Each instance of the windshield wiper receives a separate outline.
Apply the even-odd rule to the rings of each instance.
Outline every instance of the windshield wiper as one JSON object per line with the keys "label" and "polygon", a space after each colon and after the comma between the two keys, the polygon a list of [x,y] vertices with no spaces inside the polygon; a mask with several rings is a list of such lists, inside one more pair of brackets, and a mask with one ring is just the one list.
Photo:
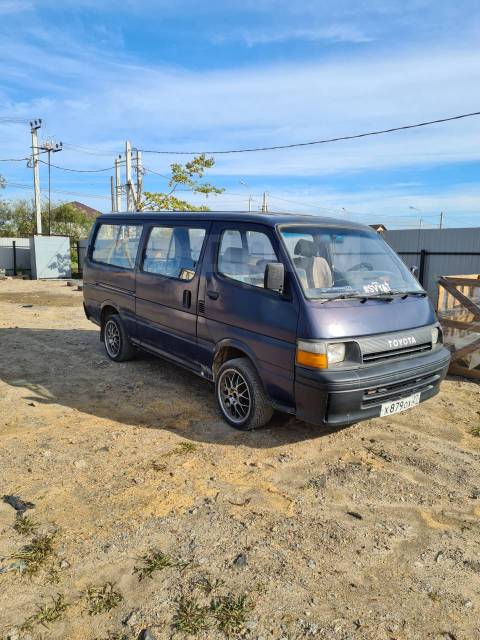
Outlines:
{"label": "windshield wiper", "polygon": [[358,299],[362,301],[373,299],[389,301],[393,300],[392,294],[380,293],[378,294],[342,294],[327,298],[323,299],[322,303],[325,303],[331,301],[349,299]]}
{"label": "windshield wiper", "polygon": [[341,294],[331,297],[323,299],[321,304],[331,301],[350,299],[358,299],[362,301],[373,300],[377,300],[392,301],[394,296],[400,296],[404,299],[409,296],[426,297],[427,293],[423,291],[406,291],[394,290],[389,292],[383,292],[375,294],[362,294],[358,293],[354,294]]}
{"label": "windshield wiper", "polygon": [[392,296],[393,295],[398,295],[404,298],[409,297],[407,296],[426,297],[427,295],[428,294],[424,291],[420,291],[416,290],[412,291],[407,291],[395,290],[390,292]]}

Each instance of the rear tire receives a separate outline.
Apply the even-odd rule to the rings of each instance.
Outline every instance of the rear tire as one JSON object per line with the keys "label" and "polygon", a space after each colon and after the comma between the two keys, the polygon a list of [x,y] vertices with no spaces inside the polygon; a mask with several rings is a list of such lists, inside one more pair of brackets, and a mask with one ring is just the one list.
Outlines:
{"label": "rear tire", "polygon": [[270,420],[273,414],[273,409],[267,397],[259,376],[251,362],[246,358],[238,358],[225,362],[220,368],[216,377],[215,387],[217,403],[222,416],[229,425],[237,429],[247,431],[265,426]]}
{"label": "rear tire", "polygon": [[109,358],[116,362],[121,362],[130,360],[136,356],[136,348],[131,344],[129,340],[122,322],[118,314],[112,314],[105,319],[103,329],[103,340],[106,353]]}

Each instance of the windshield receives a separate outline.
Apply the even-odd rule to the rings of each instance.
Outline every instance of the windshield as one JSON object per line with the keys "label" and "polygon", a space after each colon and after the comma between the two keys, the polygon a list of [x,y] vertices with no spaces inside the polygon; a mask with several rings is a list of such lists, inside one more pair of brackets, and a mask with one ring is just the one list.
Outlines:
{"label": "windshield", "polygon": [[376,232],[361,229],[325,228],[318,226],[288,227],[279,229],[306,296],[310,298],[328,298],[334,296],[383,295],[395,292],[423,292],[422,288],[401,260],[389,246]]}

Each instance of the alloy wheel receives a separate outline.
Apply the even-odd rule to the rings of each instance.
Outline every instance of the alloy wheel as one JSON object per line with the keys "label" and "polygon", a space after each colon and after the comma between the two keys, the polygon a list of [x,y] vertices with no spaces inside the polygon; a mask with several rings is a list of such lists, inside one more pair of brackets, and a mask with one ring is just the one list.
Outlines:
{"label": "alloy wheel", "polygon": [[251,409],[251,399],[249,387],[243,375],[237,369],[229,368],[222,372],[218,385],[218,399],[223,412],[231,421],[239,424],[245,421],[249,416]]}
{"label": "alloy wheel", "polygon": [[109,356],[112,358],[116,358],[119,355],[121,347],[121,337],[119,328],[116,322],[112,320],[108,320],[105,326],[104,332],[105,336],[105,347]]}

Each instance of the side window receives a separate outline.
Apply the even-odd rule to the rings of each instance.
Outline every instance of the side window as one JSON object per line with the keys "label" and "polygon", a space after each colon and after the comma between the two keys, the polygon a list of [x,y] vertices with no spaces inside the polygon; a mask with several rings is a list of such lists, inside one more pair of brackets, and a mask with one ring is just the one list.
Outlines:
{"label": "side window", "polygon": [[191,256],[191,258],[196,262],[198,262],[202,247],[205,236],[205,230],[200,228],[191,228],[188,230]]}
{"label": "side window", "polygon": [[143,264],[143,271],[183,280],[190,280],[194,278],[206,231],[202,228],[188,228],[183,226],[175,227],[157,226],[152,228],[146,247]]}
{"label": "side window", "polygon": [[253,286],[264,287],[264,281],[265,265],[269,262],[275,262],[277,259],[269,238],[265,233],[256,231],[248,230],[229,229],[222,233],[218,258],[218,269],[220,273],[228,277]]}
{"label": "side window", "polygon": [[138,247],[142,231],[142,225],[112,224],[102,224],[97,233],[91,259],[98,262],[129,269],[134,269]]}

